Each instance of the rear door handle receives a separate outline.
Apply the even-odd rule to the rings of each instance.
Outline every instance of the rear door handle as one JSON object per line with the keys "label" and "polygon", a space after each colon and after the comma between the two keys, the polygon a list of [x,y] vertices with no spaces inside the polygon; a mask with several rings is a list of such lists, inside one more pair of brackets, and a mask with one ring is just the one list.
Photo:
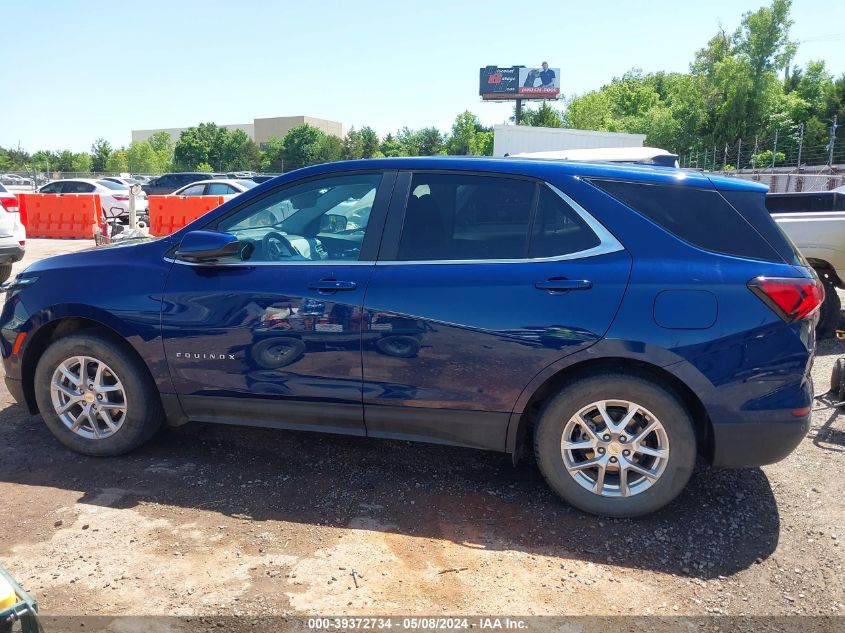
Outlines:
{"label": "rear door handle", "polygon": [[324,292],[353,291],[357,288],[356,282],[330,279],[323,279],[309,284],[309,289]]}
{"label": "rear door handle", "polygon": [[586,290],[592,288],[592,282],[589,280],[580,279],[582,280],[561,278],[551,278],[544,281],[536,282],[535,286],[538,290],[555,291]]}

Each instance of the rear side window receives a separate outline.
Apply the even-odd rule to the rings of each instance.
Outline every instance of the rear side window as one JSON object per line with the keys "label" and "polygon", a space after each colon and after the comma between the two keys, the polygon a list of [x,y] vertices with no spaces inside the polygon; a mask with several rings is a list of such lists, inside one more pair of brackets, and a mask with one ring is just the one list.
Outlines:
{"label": "rear side window", "polygon": [[591,180],[593,184],[676,236],[698,247],[715,252],[734,256],[780,262],[784,260],[751,223],[747,220],[716,191],[682,186],[671,186],[603,180]]}
{"label": "rear side window", "polygon": [[523,180],[486,176],[417,173],[413,176],[398,251],[398,260],[405,261],[507,259],[526,258],[530,218],[536,184]]}
{"label": "rear side window", "polygon": [[540,191],[536,215],[534,220],[528,255],[531,258],[539,258],[552,257],[584,251],[599,246],[600,240],[573,208],[557,194],[544,185]]}
{"label": "rear side window", "polygon": [[747,220],[778,254],[785,262],[795,265],[803,265],[802,257],[795,246],[784,233],[779,225],[772,219],[767,206],[766,194],[762,192],[746,191],[726,191],[721,193],[730,204],[744,216]]}

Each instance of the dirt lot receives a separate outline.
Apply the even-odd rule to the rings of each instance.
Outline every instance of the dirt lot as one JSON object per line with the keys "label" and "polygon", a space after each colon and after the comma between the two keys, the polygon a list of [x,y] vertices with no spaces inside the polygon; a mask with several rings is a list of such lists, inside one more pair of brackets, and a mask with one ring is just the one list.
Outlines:
{"label": "dirt lot", "polygon": [[[55,615],[142,614],[635,614],[694,615],[719,614],[845,614],[845,415],[816,412],[810,434],[787,461],[761,469],[727,472],[701,468],[679,500],[656,515],[635,521],[599,519],[568,508],[549,491],[532,462],[513,468],[505,455],[454,448],[248,428],[198,425],[162,432],[150,445],[119,460],[84,458],[59,447],[38,418],[24,413],[1,388],[0,415],[4,440],[0,449],[0,560],[39,600],[42,612]],[[845,354],[845,344],[828,340],[821,345],[814,371],[817,392],[826,390],[833,358]],[[31,240],[28,261],[46,252],[88,245]]]}

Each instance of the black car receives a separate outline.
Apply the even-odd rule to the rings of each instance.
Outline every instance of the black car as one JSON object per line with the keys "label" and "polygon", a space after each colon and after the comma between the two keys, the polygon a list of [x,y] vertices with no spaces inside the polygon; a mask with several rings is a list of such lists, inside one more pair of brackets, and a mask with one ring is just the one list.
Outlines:
{"label": "black car", "polygon": [[191,183],[212,178],[214,174],[207,172],[184,172],[180,173],[167,173],[152,179],[148,184],[143,185],[143,189],[150,195],[164,195],[169,194],[182,187]]}

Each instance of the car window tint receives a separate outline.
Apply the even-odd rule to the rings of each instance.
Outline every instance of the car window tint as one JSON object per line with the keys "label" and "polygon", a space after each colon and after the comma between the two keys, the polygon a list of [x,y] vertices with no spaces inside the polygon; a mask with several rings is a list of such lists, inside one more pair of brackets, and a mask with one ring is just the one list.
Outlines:
{"label": "car window tint", "polygon": [[64,183],[62,190],[63,193],[90,193],[96,191],[96,186],[90,183],[75,181],[69,181]]}
{"label": "car window tint", "polygon": [[40,189],[40,193],[49,193],[56,194],[61,192],[62,187],[62,183],[49,183]]}
{"label": "car window tint", "polygon": [[570,205],[556,193],[546,186],[541,187],[529,248],[529,257],[534,258],[552,257],[580,252],[600,245],[600,239]]}
{"label": "car window tint", "polygon": [[632,209],[676,236],[700,248],[728,255],[771,261],[784,261],[773,248],[753,226],[716,191],[685,186],[674,186],[593,179],[592,183]]}
{"label": "car window tint", "polygon": [[239,192],[233,188],[229,185],[225,183],[215,183],[207,185],[206,195],[229,195]]}
{"label": "car window tint", "polygon": [[529,181],[489,176],[417,173],[413,176],[410,195],[407,202],[397,257],[402,261],[508,259],[524,258],[527,254],[528,229],[535,184]]}
{"label": "car window tint", "polygon": [[181,191],[179,195],[186,196],[199,196],[203,195],[206,187],[204,184],[200,184],[196,185],[190,186],[185,189]]}
{"label": "car window tint", "polygon": [[380,174],[358,174],[323,178],[287,186],[259,200],[253,202],[217,224],[216,229],[234,234],[247,248],[241,250],[243,259],[248,261],[279,262],[308,260],[319,261],[358,260],[366,232],[373,203],[381,178]]}

